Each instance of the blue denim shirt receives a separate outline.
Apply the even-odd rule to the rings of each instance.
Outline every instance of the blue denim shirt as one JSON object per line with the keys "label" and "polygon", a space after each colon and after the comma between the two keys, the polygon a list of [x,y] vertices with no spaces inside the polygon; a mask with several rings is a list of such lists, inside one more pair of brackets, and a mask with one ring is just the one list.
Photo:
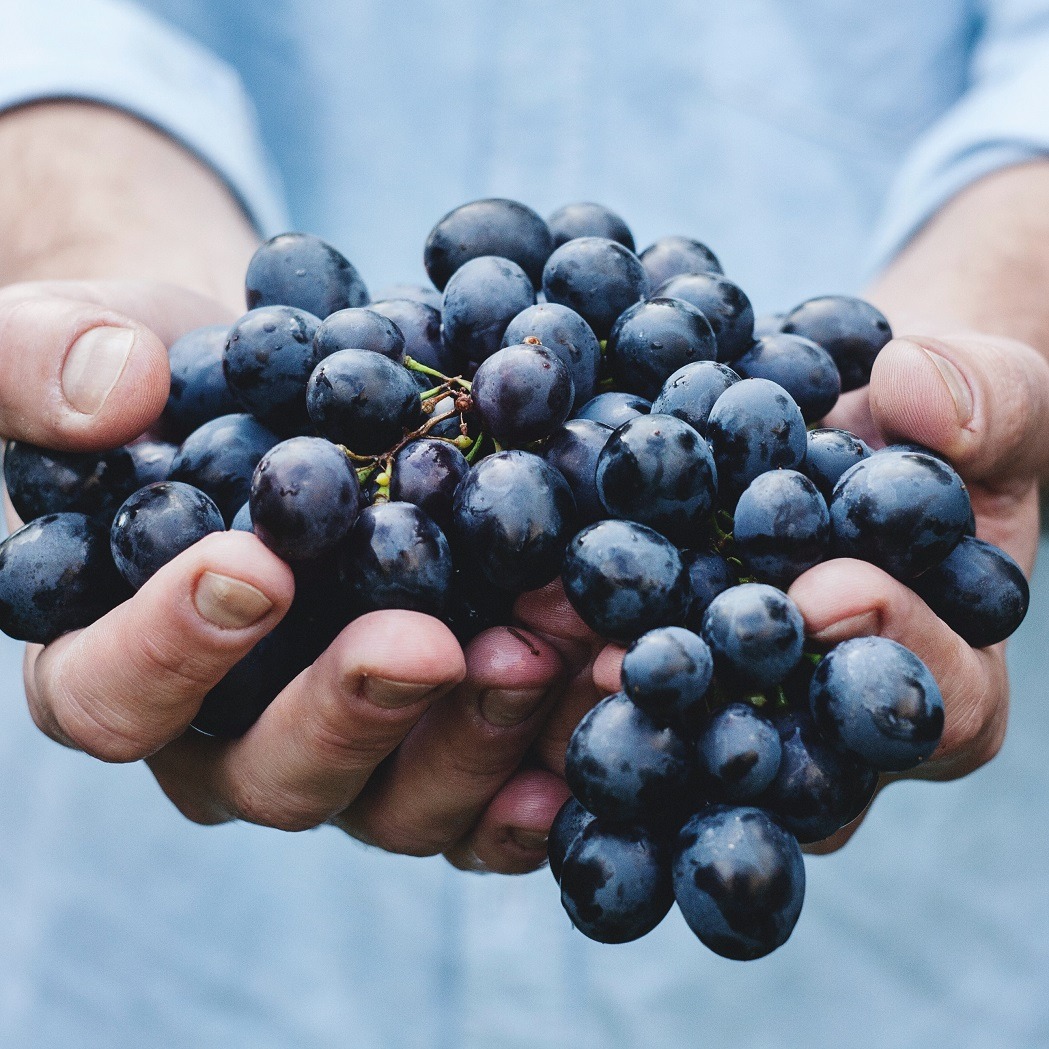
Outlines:
{"label": "blue denim shirt", "polygon": [[[176,814],[143,766],[109,767],[51,744],[32,727],[21,695],[18,645],[0,642],[0,1045],[27,1049],[222,1046],[232,1049],[446,1049],[672,1047],[1043,1047],[1049,1044],[1049,839],[1049,707],[1042,701],[1049,593],[1036,583],[1033,610],[1012,651],[1016,705],[1005,752],[981,773],[953,785],[899,784],[879,799],[859,836],[840,856],[809,860],[806,908],[790,943],[768,959],[742,966],[710,956],[673,912],[656,932],[632,946],[602,947],[571,931],[548,871],[513,879],[462,875],[438,860],[403,859],[368,849],[327,828],[293,836],[244,825],[200,829]],[[90,97],[132,110],[188,144],[226,179],[264,232],[292,225],[324,234],[346,252],[376,291],[392,281],[422,279],[421,245],[432,222],[457,203],[486,194],[519,197],[545,212],[574,199],[599,199],[623,213],[641,245],[674,231],[706,239],[763,311],[787,306],[812,293],[854,289],[954,192],[992,169],[1049,151],[1049,0],[736,0],[563,0],[384,3],[380,0],[149,0],[0,0],[0,108],[43,97]]]}

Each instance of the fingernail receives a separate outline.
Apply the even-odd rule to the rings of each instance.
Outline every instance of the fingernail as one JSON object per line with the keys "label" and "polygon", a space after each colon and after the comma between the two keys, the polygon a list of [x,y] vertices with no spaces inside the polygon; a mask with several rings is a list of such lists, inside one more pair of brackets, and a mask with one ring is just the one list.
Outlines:
{"label": "fingernail", "polygon": [[876,635],[880,633],[880,614],[874,610],[869,611],[849,617],[828,625],[816,632],[809,635],[812,640],[823,643],[837,643],[851,638]]}
{"label": "fingernail", "polygon": [[547,693],[547,689],[489,689],[480,696],[479,705],[482,716],[488,723],[496,727],[511,727],[522,723],[534,714],[538,705]]}
{"label": "fingernail", "polygon": [[530,831],[519,828],[510,828],[509,837],[520,847],[529,851],[546,850],[548,843],[548,834],[534,831]]}
{"label": "fingernail", "polygon": [[208,622],[223,629],[244,629],[260,621],[273,607],[273,602],[256,587],[237,579],[207,571],[200,576],[194,595],[194,604],[199,614]]}
{"label": "fingernail", "polygon": [[394,709],[407,706],[420,700],[433,690],[433,685],[426,683],[404,682],[377,677],[365,676],[360,687],[367,699],[379,707]]}
{"label": "fingernail", "polygon": [[64,363],[61,378],[63,393],[68,403],[81,414],[93,415],[98,412],[117,383],[126,365],[136,338],[136,332],[129,328],[102,326],[90,329],[79,337],[69,350]]}
{"label": "fingernail", "polygon": [[969,386],[959,369],[948,359],[922,346],[923,351],[939,372],[955,405],[957,417],[959,425],[964,426],[969,423],[972,417],[974,408],[972,396]]}

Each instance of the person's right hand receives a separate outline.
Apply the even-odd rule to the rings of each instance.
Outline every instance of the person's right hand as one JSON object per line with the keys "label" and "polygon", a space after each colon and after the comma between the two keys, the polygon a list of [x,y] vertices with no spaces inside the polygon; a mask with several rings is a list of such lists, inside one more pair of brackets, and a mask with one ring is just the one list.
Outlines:
{"label": "person's right hand", "polygon": [[[186,817],[205,825],[237,818],[292,831],[330,822],[383,849],[412,854],[446,853],[460,866],[510,872],[531,869],[545,860],[545,832],[567,792],[558,779],[541,770],[519,769],[569,676],[578,672],[591,653],[556,637],[496,629],[474,639],[464,654],[446,625],[414,612],[376,612],[352,622],[325,653],[282,692],[243,738],[227,742],[186,731],[206,693],[282,619],[294,596],[293,572],[251,534],[228,531],[210,536],[166,565],[131,598],[94,624],[45,646],[28,646],[25,664],[26,691],[33,720],[51,738],[106,761],[147,760],[163,790]],[[136,438],[159,417],[169,389],[166,345],[194,326],[232,320],[221,306],[181,289],[142,282],[16,284],[0,292],[0,435],[62,450],[88,451],[114,447]]]}

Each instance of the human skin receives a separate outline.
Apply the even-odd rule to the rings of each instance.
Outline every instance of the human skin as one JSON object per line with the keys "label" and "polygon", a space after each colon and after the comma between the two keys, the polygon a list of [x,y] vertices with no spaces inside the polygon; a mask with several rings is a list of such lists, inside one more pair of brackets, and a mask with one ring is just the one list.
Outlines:
{"label": "human skin", "polygon": [[[248,533],[213,535],[166,566],[135,597],[91,627],[26,653],[26,691],[34,720],[50,737],[107,761],[147,760],[163,790],[186,817],[205,824],[241,819],[294,831],[328,821],[381,848],[417,855],[443,853],[457,866],[513,873],[544,862],[546,830],[567,792],[560,776],[567,737],[586,708],[617,685],[621,649],[604,645],[573,614],[557,584],[521,598],[516,610],[522,633],[489,631],[461,650],[442,623],[412,612],[374,613],[351,624],[321,658],[285,690],[244,737],[230,744],[185,732],[203,696],[288,610],[294,586],[289,569]],[[165,137],[124,114],[89,105],[58,103],[29,107],[0,118],[0,155],[17,174],[0,193],[0,341],[0,434],[54,447],[85,450],[116,445],[137,435],[159,414],[167,394],[166,345],[189,327],[235,318],[243,309],[240,279],[257,239],[228,190],[211,172]],[[896,341],[879,356],[868,403],[883,434],[923,443],[951,455],[972,487],[980,535],[1004,546],[1029,572],[1037,539],[1036,483],[1048,458],[1031,438],[1049,423],[1049,367],[1035,349],[997,337],[1047,338],[1035,315],[1037,275],[1048,267],[1049,233],[1026,249],[1021,242],[1049,212],[1047,164],[992,175],[947,206],[884,276],[871,294],[903,331],[952,332],[980,328],[997,336]],[[943,687],[948,715],[944,742],[922,775],[951,779],[993,757],[1004,733],[1008,691],[1001,645],[974,653],[905,588],[866,563],[835,561],[807,572],[792,588],[812,635],[829,642],[875,631],[901,641],[925,659]],[[116,329],[115,340],[79,344],[112,360],[131,350],[103,403],[100,364],[77,365],[77,337],[100,328]],[[863,393],[836,411],[833,421],[871,431]],[[1027,314],[1005,321],[993,305],[996,298]],[[954,364],[949,380],[922,346]],[[951,385],[972,410],[961,423]],[[973,224],[991,206],[1002,221]],[[996,250],[1018,266],[994,265]],[[1031,280],[1025,294],[1013,270]]]}

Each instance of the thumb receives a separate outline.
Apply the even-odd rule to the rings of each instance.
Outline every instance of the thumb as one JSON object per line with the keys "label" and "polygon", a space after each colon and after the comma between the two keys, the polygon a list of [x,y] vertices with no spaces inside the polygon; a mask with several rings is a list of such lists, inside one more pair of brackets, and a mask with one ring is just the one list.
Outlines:
{"label": "thumb", "polygon": [[51,282],[10,286],[0,294],[0,435],[59,450],[95,450],[119,446],[143,433],[159,416],[167,400],[170,377],[166,344],[184,331],[225,317],[221,307],[193,293],[170,286],[132,282],[97,283]]}
{"label": "thumb", "polygon": [[873,418],[888,440],[920,443],[946,456],[967,480],[984,482],[991,490],[1049,473],[1049,444],[1044,437],[1049,429],[1049,364],[1032,348],[1017,341],[974,335],[965,335],[943,339],[920,336],[895,339],[878,354],[871,378],[870,401]]}

